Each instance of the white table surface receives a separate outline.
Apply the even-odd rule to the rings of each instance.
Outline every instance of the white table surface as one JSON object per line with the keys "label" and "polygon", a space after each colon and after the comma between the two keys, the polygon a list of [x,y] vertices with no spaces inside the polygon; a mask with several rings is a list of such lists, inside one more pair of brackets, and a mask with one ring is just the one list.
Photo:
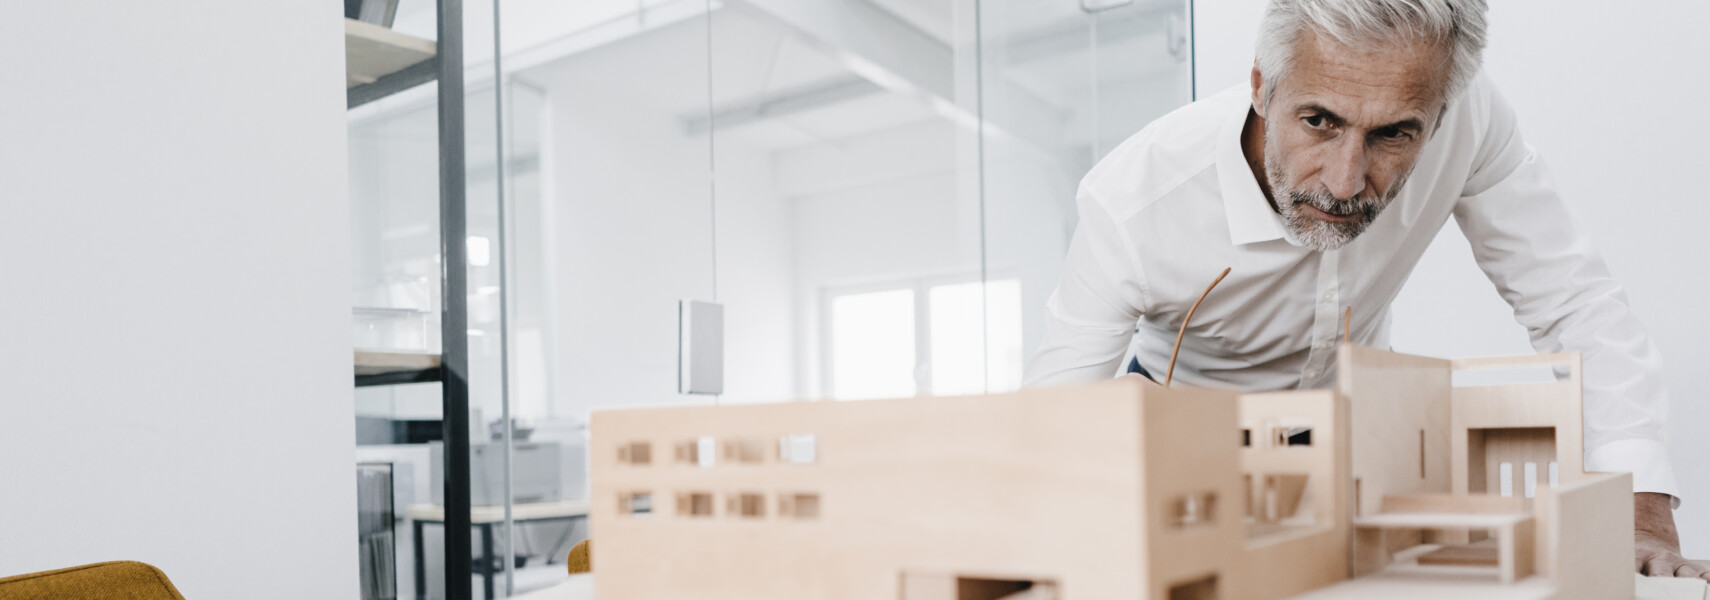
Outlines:
{"label": "white table surface", "polygon": [[593,576],[589,574],[570,575],[568,580],[552,587],[511,597],[511,600],[593,600]]}
{"label": "white table surface", "polygon": [[[1710,584],[1701,579],[1671,578],[1657,578],[1636,576],[1636,600],[1710,600]],[[593,576],[589,574],[571,575],[567,581],[552,587],[512,597],[513,600],[594,600],[593,589]]]}
{"label": "white table surface", "polygon": [[1636,584],[1636,600],[1704,600],[1710,597],[1710,582],[1696,578],[1667,578],[1638,576]]}

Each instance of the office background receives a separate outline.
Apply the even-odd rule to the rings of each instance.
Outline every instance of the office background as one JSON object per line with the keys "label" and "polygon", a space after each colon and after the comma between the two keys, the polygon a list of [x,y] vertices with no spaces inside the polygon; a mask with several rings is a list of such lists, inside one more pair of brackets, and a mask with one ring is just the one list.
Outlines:
{"label": "office background", "polygon": [[[495,300],[471,299],[472,405],[486,422],[498,415],[497,344],[511,344],[512,410],[569,447],[590,407],[709,401],[677,394],[675,303],[682,298],[716,299],[726,305],[726,402],[970,392],[1013,386],[1074,221],[1069,194],[1084,167],[1150,118],[1245,79],[1260,0],[1208,0],[1186,3],[1144,3],[1096,18],[1075,16],[1072,1],[984,2],[976,29],[971,0],[591,2],[574,15],[517,0],[502,20],[511,258],[470,266],[473,293],[500,284],[499,267],[511,268],[512,330],[498,331]],[[433,310],[432,206],[408,201],[430,191],[432,154],[407,144],[433,131],[432,107],[408,96],[347,113],[337,87],[344,61],[335,4],[171,1],[146,5],[0,2],[0,71],[11,77],[0,97],[0,298],[0,575],[124,558],[160,565],[189,597],[354,597],[358,582],[353,458],[360,450],[352,418],[437,419],[434,384],[351,391],[352,335],[431,350],[437,342],[364,307]],[[1710,162],[1710,128],[1696,111],[1710,84],[1694,76],[1710,45],[1694,28],[1710,9],[1693,3],[1495,2],[1487,64],[1664,353],[1674,405],[1670,443],[1687,498],[1677,515],[1688,556],[1710,557],[1710,402],[1696,366],[1710,361],[1693,240],[1710,196],[1691,176]],[[1449,226],[1396,304],[1396,350],[1447,356],[1530,352],[1529,344]],[[471,236],[497,240],[496,185],[491,66],[484,87],[471,76],[471,174],[490,168],[487,188],[471,175]],[[470,2],[466,61],[476,70],[492,59],[491,3]],[[879,45],[835,35],[838,9],[904,25]],[[1086,20],[1065,33],[1031,31],[1034,22],[1059,13]],[[417,5],[403,4],[396,29],[432,34]],[[967,124],[969,114],[988,118],[987,136]]]}

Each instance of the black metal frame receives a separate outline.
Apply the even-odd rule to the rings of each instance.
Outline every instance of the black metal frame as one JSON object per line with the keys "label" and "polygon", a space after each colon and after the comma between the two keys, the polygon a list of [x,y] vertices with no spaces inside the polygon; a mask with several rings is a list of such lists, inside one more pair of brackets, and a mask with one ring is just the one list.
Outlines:
{"label": "black metal frame", "polygon": [[435,80],[439,73],[439,62],[435,59],[427,59],[398,71],[381,77],[372,82],[347,89],[347,110],[422,84]]}
{"label": "black metal frame", "polygon": [[447,600],[471,600],[471,531],[468,356],[467,323],[467,234],[463,40],[462,0],[437,0],[437,34],[440,222],[443,278],[442,351],[441,371],[444,454],[445,588]]}
{"label": "black metal frame", "polygon": [[[467,255],[466,158],[464,115],[463,0],[436,0],[437,35],[435,56],[369,83],[347,89],[347,110],[426,83],[437,80],[439,160],[438,164],[441,267],[442,271],[441,366],[434,368],[355,376],[356,387],[440,381],[442,389],[442,437],[444,444],[445,573],[446,600],[472,600],[469,583],[473,575],[470,502],[469,405],[467,320]],[[415,521],[416,594],[424,594],[426,573],[420,535],[421,521]],[[491,573],[486,573],[489,598],[492,590]]]}
{"label": "black metal frame", "polygon": [[355,387],[362,387],[431,382],[440,381],[442,377],[442,369],[438,367],[408,371],[396,371],[367,375],[357,374],[354,381]]}

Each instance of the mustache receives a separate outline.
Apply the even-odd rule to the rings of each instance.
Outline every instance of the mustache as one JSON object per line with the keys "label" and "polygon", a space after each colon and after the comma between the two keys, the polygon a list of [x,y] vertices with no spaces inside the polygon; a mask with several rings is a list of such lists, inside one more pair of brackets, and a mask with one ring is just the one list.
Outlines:
{"label": "mustache", "polygon": [[1372,199],[1362,200],[1358,197],[1348,200],[1341,200],[1326,192],[1314,192],[1296,189],[1289,191],[1289,197],[1293,204],[1298,205],[1305,204],[1331,214],[1342,215],[1360,214],[1366,222],[1374,219],[1383,206],[1382,202]]}

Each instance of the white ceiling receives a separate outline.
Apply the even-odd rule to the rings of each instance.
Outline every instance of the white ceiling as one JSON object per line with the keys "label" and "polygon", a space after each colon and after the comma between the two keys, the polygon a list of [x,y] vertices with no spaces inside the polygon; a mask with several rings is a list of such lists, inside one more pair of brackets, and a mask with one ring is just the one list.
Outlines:
{"label": "white ceiling", "polygon": [[895,15],[919,29],[946,43],[953,43],[955,18],[952,0],[866,0]]}
{"label": "white ceiling", "polygon": [[[697,17],[650,29],[640,29],[634,34],[518,73],[519,78],[556,92],[574,93],[578,86],[595,85],[684,124],[685,135],[701,135],[685,125],[691,119],[707,117],[709,92],[716,110],[724,110],[789,97],[793,91],[858,77],[846,58],[820,40],[809,38],[781,21],[738,2],[715,10],[711,22],[711,62],[708,58],[708,20]],[[1137,5],[1089,16],[1078,9],[1078,0],[988,0],[980,5],[988,110],[1005,110],[1002,84],[1037,98],[1055,119],[1092,107],[1107,90],[1174,86],[1174,79],[1185,79],[1187,66],[1167,53],[1168,11],[1181,12],[1181,0],[1140,0]],[[718,128],[719,141],[774,152],[809,144],[835,143],[855,136],[942,118],[925,100],[914,95],[880,91],[837,98],[820,106],[787,110]],[[858,0],[872,3],[954,48],[955,27],[972,16],[955,14],[955,0]],[[1123,106],[1103,107],[1099,117],[1127,130],[1145,122],[1112,118]],[[1065,144],[1085,144],[1069,138],[1091,134],[1092,125],[1063,135]],[[597,0],[601,7],[615,10],[614,0]],[[616,0],[633,8],[636,0]],[[664,0],[646,0],[652,6]]]}
{"label": "white ceiling", "polygon": [[[523,72],[523,79],[572,93],[575,85],[598,81],[604,93],[617,93],[678,120],[707,116],[709,92],[720,108],[778,97],[788,91],[855,77],[855,73],[811,39],[740,10],[724,9],[715,11],[712,22],[712,85],[708,88],[707,22],[695,18],[633,37]],[[810,143],[822,143],[936,117],[927,105],[918,99],[884,91],[825,106],[719,129],[720,143],[743,144],[766,150],[778,150]]]}

